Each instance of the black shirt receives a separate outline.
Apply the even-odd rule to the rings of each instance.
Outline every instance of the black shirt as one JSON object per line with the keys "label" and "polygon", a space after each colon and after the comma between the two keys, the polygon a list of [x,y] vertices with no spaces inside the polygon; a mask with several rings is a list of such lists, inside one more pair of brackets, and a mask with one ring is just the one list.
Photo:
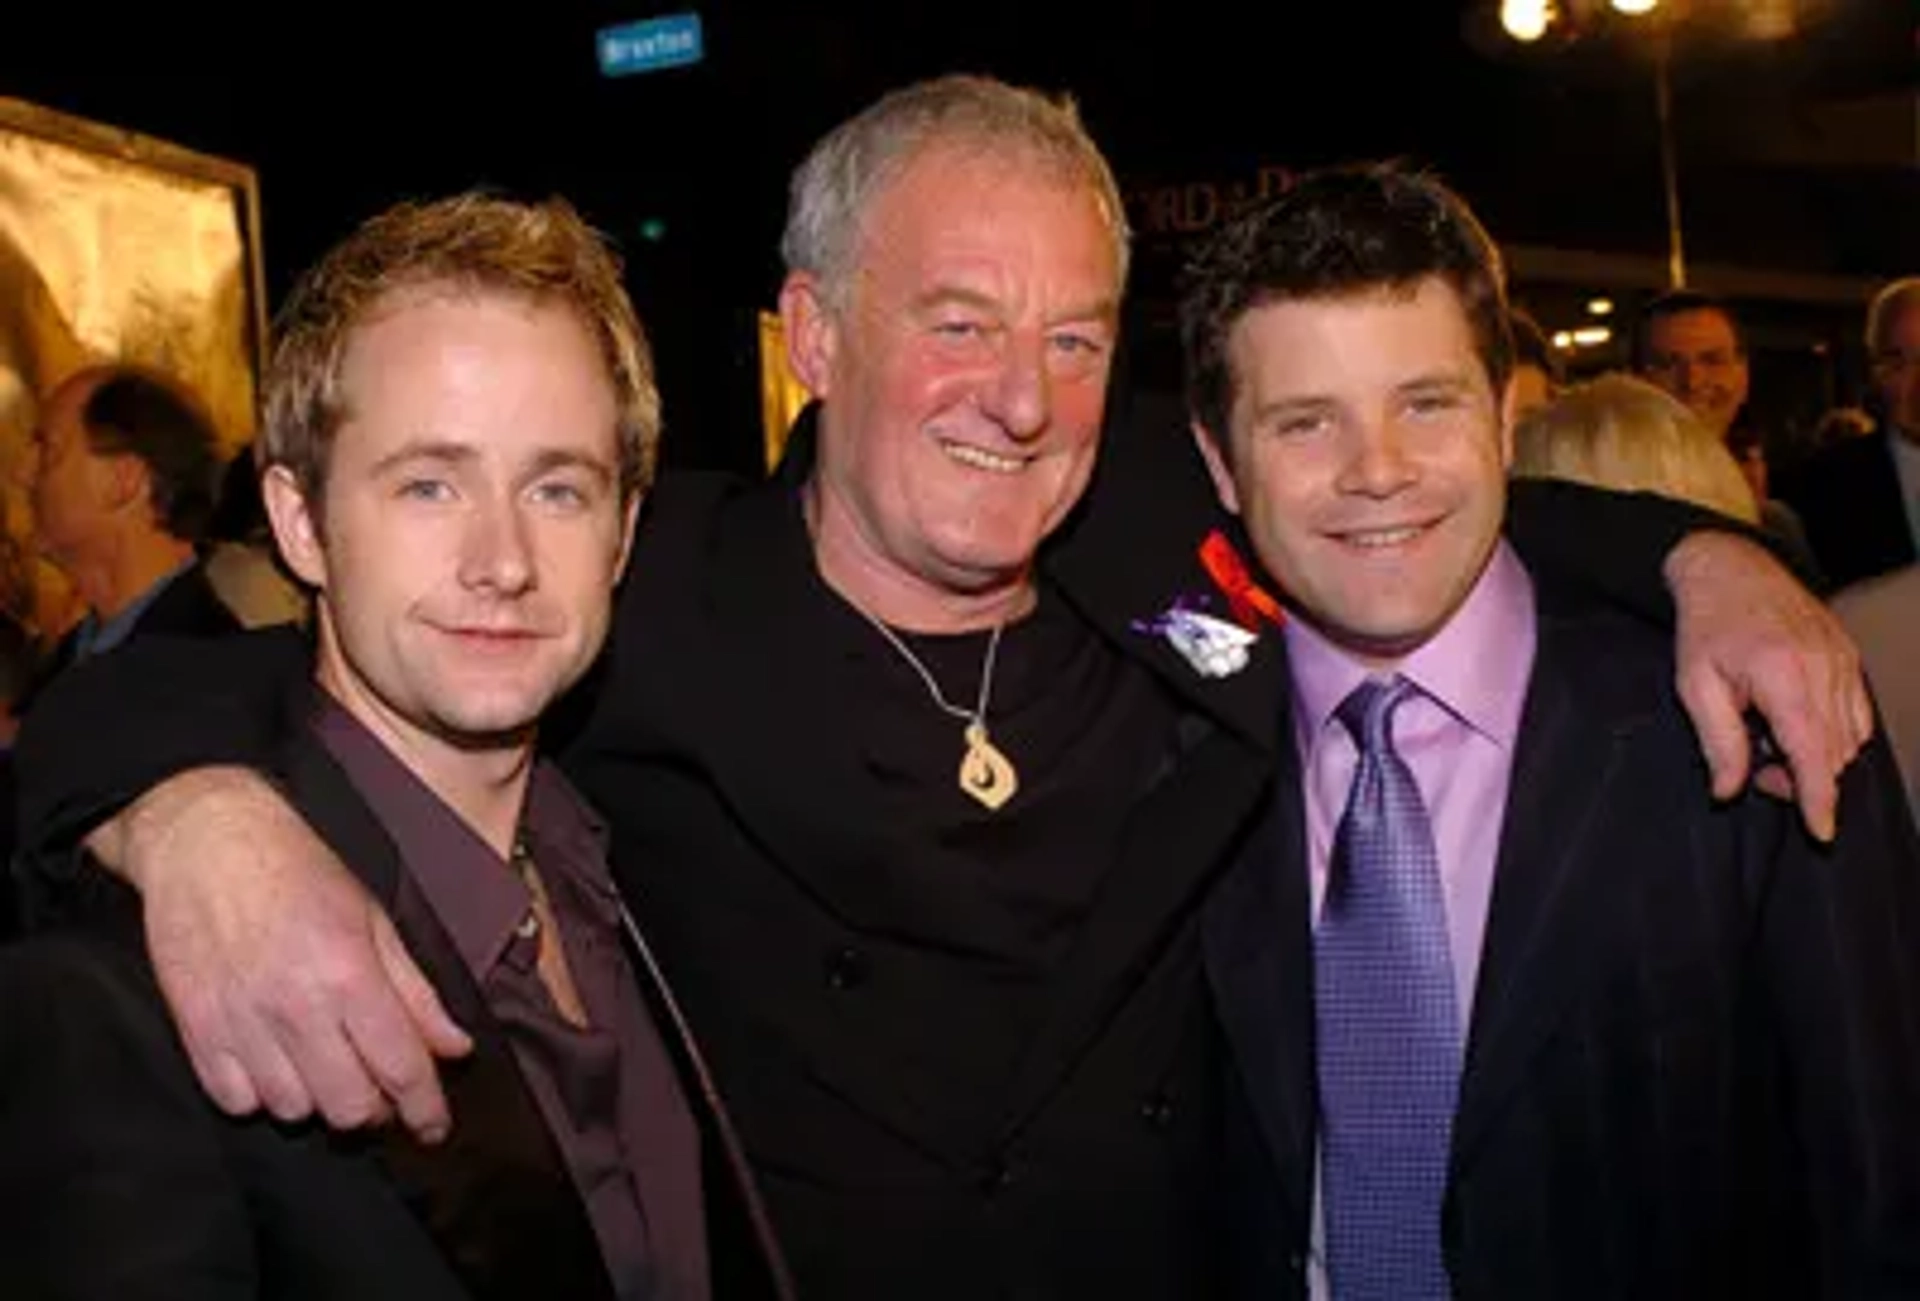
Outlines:
{"label": "black shirt", "polygon": [[[886,866],[895,875],[889,937],[935,955],[918,976],[946,986],[930,1005],[949,1009],[942,1019],[911,1014],[911,1004],[886,1004],[907,1014],[877,1032],[962,1098],[978,1098],[990,1124],[998,1097],[1046,1004],[1047,981],[1073,943],[1118,849],[1126,818],[1170,737],[1176,712],[1143,671],[1118,655],[1054,593],[1044,591],[1034,610],[1002,632],[986,715],[990,738],[1017,769],[1020,788],[1006,805],[991,811],[959,788],[966,724],[937,706],[919,674],[861,615],[823,585],[816,585],[821,632],[845,645],[844,679],[828,688],[863,711],[850,725],[865,733],[867,789],[858,807],[887,826],[889,842],[914,848]],[[952,635],[898,634],[936,680],[946,701],[970,710],[977,702],[990,631]]]}

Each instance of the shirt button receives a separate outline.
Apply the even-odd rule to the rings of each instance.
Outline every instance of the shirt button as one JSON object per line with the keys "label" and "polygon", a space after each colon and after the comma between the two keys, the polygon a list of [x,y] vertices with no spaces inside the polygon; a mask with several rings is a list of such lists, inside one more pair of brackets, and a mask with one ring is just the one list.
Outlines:
{"label": "shirt button", "polygon": [[1172,1124],[1175,1114],[1175,1108],[1172,1099],[1161,1093],[1155,1093],[1144,1100],[1140,1108],[1140,1118],[1150,1129],[1165,1131]]}
{"label": "shirt button", "polygon": [[864,985],[870,977],[871,962],[867,954],[858,948],[847,946],[829,952],[823,963],[828,985],[835,990],[848,991]]}

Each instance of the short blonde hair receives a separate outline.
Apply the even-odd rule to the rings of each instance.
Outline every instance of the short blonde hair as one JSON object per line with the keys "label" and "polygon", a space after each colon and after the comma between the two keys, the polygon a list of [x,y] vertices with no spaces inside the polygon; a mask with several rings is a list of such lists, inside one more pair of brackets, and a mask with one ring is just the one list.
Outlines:
{"label": "short blonde hair", "polygon": [[596,341],[615,389],[621,496],[629,499],[651,485],[660,433],[660,405],[648,341],[621,282],[619,260],[564,199],[526,203],[470,192],[430,202],[397,204],[365,222],[302,276],[275,322],[275,343],[263,384],[263,417],[258,452],[262,465],[286,465],[308,493],[323,493],[332,441],[345,414],[340,372],[349,339],[374,309],[398,291],[444,287],[451,291],[500,291],[560,305],[574,312]]}
{"label": "short blonde hair", "polygon": [[1516,426],[1513,474],[1520,477],[1563,479],[1618,490],[1651,492],[1692,502],[1751,524],[1759,520],[1759,506],[1731,451],[1686,406],[1652,384],[1614,372],[1564,390],[1554,401],[1525,415]]}

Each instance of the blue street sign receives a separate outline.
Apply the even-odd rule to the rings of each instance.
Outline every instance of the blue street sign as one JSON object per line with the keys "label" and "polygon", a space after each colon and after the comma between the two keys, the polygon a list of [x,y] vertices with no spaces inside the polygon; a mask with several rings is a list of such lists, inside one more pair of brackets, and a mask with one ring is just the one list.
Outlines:
{"label": "blue street sign", "polygon": [[609,78],[699,63],[703,56],[703,43],[700,17],[696,12],[654,18],[602,29],[595,36],[600,73]]}

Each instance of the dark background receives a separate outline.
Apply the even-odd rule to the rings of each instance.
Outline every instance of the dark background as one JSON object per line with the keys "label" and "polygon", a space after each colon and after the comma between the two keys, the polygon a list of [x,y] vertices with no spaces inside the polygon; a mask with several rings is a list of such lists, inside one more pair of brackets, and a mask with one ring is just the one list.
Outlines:
{"label": "dark background", "polygon": [[[1072,93],[1140,209],[1134,333],[1144,372],[1165,374],[1156,330],[1183,235],[1167,218],[1198,222],[1212,196],[1257,183],[1260,167],[1295,168],[1344,158],[1398,156],[1430,164],[1461,187],[1502,241],[1663,257],[1665,237],[1648,43],[1615,19],[1572,39],[1521,48],[1497,34],[1494,0],[1389,0],[1064,4],[986,0],[969,5],[614,4],[607,0],[538,0],[494,7],[392,0],[384,5],[55,4],[32,17],[10,13],[0,31],[0,92],[252,165],[259,172],[269,298],[353,222],[391,201],[483,184],[526,196],[562,191],[619,242],[660,359],[671,462],[751,467],[759,456],[755,311],[773,304],[786,175],[815,136],[895,83],[945,70],[977,70]],[[1920,271],[1920,184],[1913,0],[1800,0],[1801,33],[1788,42],[1737,42],[1710,19],[1715,0],[1693,0],[1704,17],[1679,35],[1673,76],[1689,257],[1697,264],[1772,267],[1818,276],[1877,278]],[[1800,405],[1851,394],[1860,306],[1753,303],[1764,333],[1818,361]],[[696,66],[609,81],[595,67],[596,29],[685,8],[701,13],[707,58]],[[1848,104],[1904,95],[1906,128],[1885,138],[1845,117]],[[1541,286],[1533,297],[1556,313],[1569,288]]]}

